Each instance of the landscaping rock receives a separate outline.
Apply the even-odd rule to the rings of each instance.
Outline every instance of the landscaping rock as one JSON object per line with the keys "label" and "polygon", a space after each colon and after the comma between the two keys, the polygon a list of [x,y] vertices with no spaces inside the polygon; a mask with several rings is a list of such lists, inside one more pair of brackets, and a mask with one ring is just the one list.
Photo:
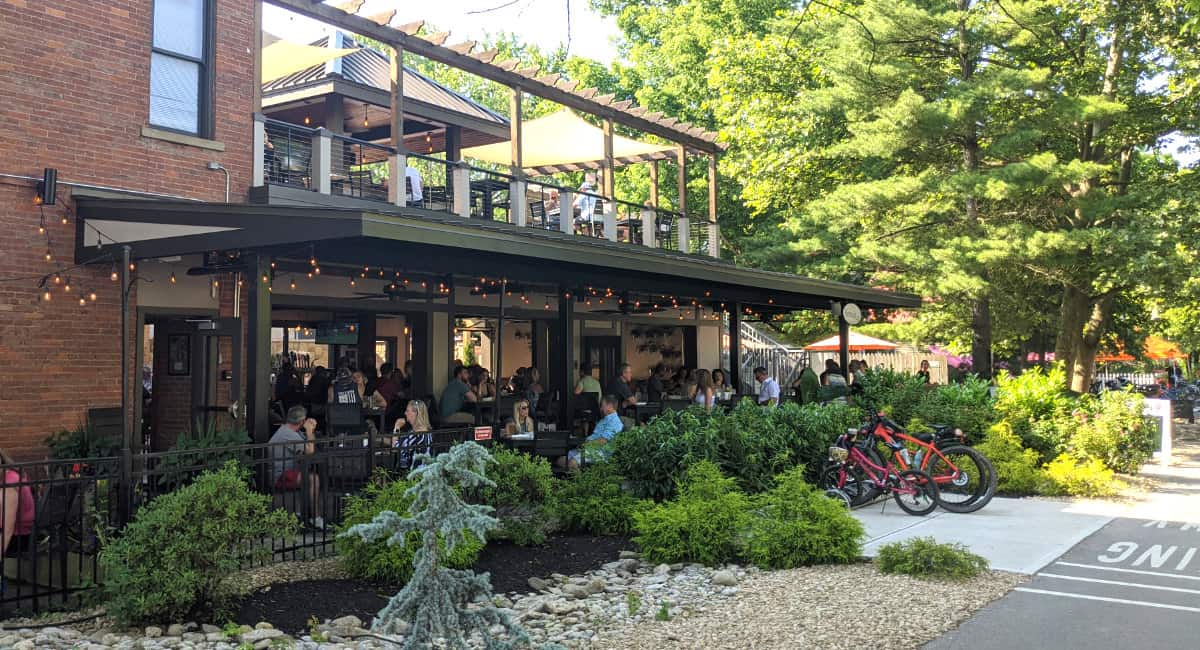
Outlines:
{"label": "landscaping rock", "polygon": [[244,643],[249,643],[253,644],[263,640],[268,640],[284,636],[282,631],[275,629],[255,629],[241,635],[241,641]]}
{"label": "landscaping rock", "polygon": [[144,636],[147,638],[153,639],[161,637],[163,635],[163,631],[161,627],[154,626],[150,626],[145,628],[144,632]]}
{"label": "landscaping rock", "polygon": [[[255,629],[275,629],[271,623],[267,622],[260,622],[255,625]],[[358,620],[357,618],[354,620]]]}
{"label": "landscaping rock", "polygon": [[586,587],[590,595],[604,592],[607,586],[606,580],[596,577],[587,582]]}
{"label": "landscaping rock", "polygon": [[564,594],[570,597],[578,599],[582,599],[586,598],[593,593],[587,587],[573,584],[567,584],[562,590]]}
{"label": "landscaping rock", "polygon": [[654,575],[668,575],[671,571],[671,566],[667,564],[658,564],[654,569]]}
{"label": "landscaping rock", "polygon": [[185,626],[180,624],[172,624],[167,627],[166,633],[168,636],[177,637],[182,637],[186,630]]}
{"label": "landscaping rock", "polygon": [[624,550],[619,552],[619,559],[640,559],[640,554],[634,551]]}
{"label": "landscaping rock", "polygon": [[539,592],[548,592],[554,585],[553,583],[544,579],[536,577],[530,577],[527,582],[532,589]]}
{"label": "landscaping rock", "polygon": [[200,627],[200,631],[205,634],[213,633],[222,631],[220,627],[214,625],[208,624],[202,624]]}
{"label": "landscaping rock", "polygon": [[727,570],[721,570],[713,574],[712,581],[714,584],[728,587],[736,585],[738,582],[737,576],[734,572]]}

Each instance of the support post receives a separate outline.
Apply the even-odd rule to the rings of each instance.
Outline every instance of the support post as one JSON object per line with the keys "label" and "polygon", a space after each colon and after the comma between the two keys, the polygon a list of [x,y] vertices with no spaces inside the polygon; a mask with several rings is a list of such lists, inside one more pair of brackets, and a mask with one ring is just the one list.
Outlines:
{"label": "support post", "polygon": [[641,229],[642,239],[641,243],[645,246],[653,248],[657,245],[655,240],[657,224],[656,223],[656,211],[649,207],[646,207],[641,210],[640,216],[642,225]]}
{"label": "support post", "polygon": [[707,224],[708,228],[708,250],[706,251],[709,256],[716,258],[720,258],[720,232],[719,225],[715,222],[711,222]]}
{"label": "support post", "polygon": [[455,213],[462,218],[467,219],[471,218],[470,191],[470,169],[464,165],[456,165],[452,168],[451,173],[453,192],[453,203]]}
{"label": "support post", "polygon": [[659,198],[660,161],[656,159],[651,162],[649,170],[649,181],[650,183],[649,194],[650,205],[656,209],[660,207]]}
{"label": "support post", "polygon": [[357,349],[358,369],[362,370],[369,365],[377,367],[375,356],[376,324],[376,314],[372,312],[358,312],[357,317],[357,324],[358,338]]}
{"label": "support post", "polygon": [[[492,365],[493,369],[493,375],[497,382],[502,375],[503,346],[505,308],[505,295],[507,291],[507,279],[502,279],[499,295],[497,328],[496,333],[496,339],[493,348],[495,359]],[[493,417],[491,425],[499,426],[501,414],[496,401],[492,410]]]}
{"label": "support post", "polygon": [[573,211],[574,193],[566,190],[561,190],[559,196],[559,221],[560,231],[568,234],[574,232],[574,220]]}
{"label": "support post", "polygon": [[704,252],[712,257],[720,257],[718,221],[718,182],[717,153],[712,153],[708,157],[708,249]]}
{"label": "support post", "polygon": [[688,214],[687,187],[687,157],[685,145],[679,144],[676,150],[677,175],[678,211],[680,215],[677,228],[678,244],[678,251],[685,253],[691,253],[689,238],[690,234],[690,224]]}
{"label": "support post", "polygon": [[613,129],[613,121],[607,118],[602,121],[603,143],[603,166],[602,193],[605,199],[605,207],[603,215],[605,237],[610,241],[617,241],[616,222],[615,167],[613,145],[614,136]]}
{"label": "support post", "polygon": [[603,215],[604,233],[606,239],[613,242],[617,241],[616,205],[614,200],[605,200]]}
{"label": "support post", "polygon": [[407,190],[406,172],[407,168],[407,156],[401,148],[389,156],[389,165],[388,202],[401,208],[407,205],[409,197]]}
{"label": "support post", "polygon": [[728,315],[728,320],[730,379],[731,386],[739,393],[743,393],[741,365],[741,303],[734,303]]}
{"label": "support post", "polygon": [[850,379],[850,374],[848,370],[849,358],[849,342],[850,326],[842,314],[842,303],[835,303],[835,307],[837,314],[839,333],[839,362],[843,376],[847,379],[848,384]]}
{"label": "support post", "polygon": [[[461,160],[461,153],[462,131],[461,127],[452,125],[445,128],[445,159],[447,163],[446,177],[447,193],[448,197],[456,197],[457,193],[458,181],[457,177],[453,172],[452,164]],[[431,179],[430,184],[436,184],[437,179]],[[458,213],[456,207],[454,212]]]}
{"label": "support post", "polygon": [[253,117],[253,132],[252,186],[261,188],[265,183],[265,155],[266,143],[265,118],[261,113],[255,113]]}
{"label": "support post", "polygon": [[313,135],[312,152],[312,188],[319,193],[327,195],[331,193],[332,147],[332,139],[330,131],[322,127],[318,127]]}
{"label": "support post", "polygon": [[391,204],[402,207],[407,205],[406,180],[407,158],[404,143],[404,49],[393,45],[390,58],[390,136],[390,143],[394,152],[389,158],[389,170],[388,199]]}
{"label": "support post", "polygon": [[523,162],[522,140],[523,136],[523,90],[518,86],[512,86],[510,94],[510,131],[511,157],[510,173],[513,179],[510,184],[509,202],[511,223],[525,227],[527,214]]}
{"label": "support post", "polygon": [[268,413],[271,396],[270,374],[271,336],[271,312],[270,271],[269,261],[262,254],[252,254],[247,262],[247,278],[249,285],[246,330],[247,361],[246,420],[254,443],[266,443],[270,436]]}
{"label": "support post", "polygon": [[572,389],[574,376],[574,330],[573,323],[574,303],[573,298],[566,298],[564,294],[565,290],[559,287],[558,332],[557,355],[558,359],[556,384],[561,392],[559,420],[561,428],[569,431],[573,420],[574,395]]}
{"label": "support post", "polygon": [[133,498],[132,470],[133,434],[130,415],[130,370],[128,361],[129,331],[129,293],[131,286],[130,276],[131,248],[126,244],[122,248],[121,287],[121,342],[120,346],[121,380],[122,463],[121,471],[122,477],[119,493],[120,503],[120,519],[122,524],[131,519]]}

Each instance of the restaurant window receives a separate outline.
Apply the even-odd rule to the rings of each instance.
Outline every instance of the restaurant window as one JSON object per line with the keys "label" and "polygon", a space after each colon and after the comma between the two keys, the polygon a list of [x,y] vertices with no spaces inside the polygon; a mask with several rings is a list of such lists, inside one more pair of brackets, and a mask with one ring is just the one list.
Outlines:
{"label": "restaurant window", "polygon": [[155,0],[153,12],[153,36],[150,75],[150,122],[152,126],[204,137],[211,136],[211,107],[212,31],[211,0]]}

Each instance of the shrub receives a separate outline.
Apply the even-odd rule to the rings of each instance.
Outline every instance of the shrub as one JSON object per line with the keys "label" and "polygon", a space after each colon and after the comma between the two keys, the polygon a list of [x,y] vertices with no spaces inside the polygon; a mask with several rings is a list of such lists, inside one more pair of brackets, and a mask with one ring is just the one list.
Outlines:
{"label": "shrub", "polygon": [[1125,487],[1124,483],[1115,479],[1113,470],[1107,468],[1103,462],[1096,458],[1081,461],[1067,454],[1063,454],[1045,466],[1045,474],[1050,484],[1045,491],[1063,493],[1074,496],[1103,497],[1115,495]]}
{"label": "shrub", "polygon": [[113,436],[98,436],[91,424],[81,424],[75,428],[68,430],[61,430],[53,433],[45,439],[45,444],[49,451],[52,459],[70,459],[111,457],[120,453],[122,441]]}
{"label": "shrub", "polygon": [[643,498],[664,499],[672,495],[688,465],[700,459],[714,460],[718,457],[719,443],[714,432],[707,425],[710,415],[699,408],[694,407],[683,411],[665,411],[646,424],[624,432],[614,438],[611,460],[618,472],[627,479],[635,495]]}
{"label": "shrub", "polygon": [[633,530],[634,514],[653,505],[651,501],[639,499],[622,488],[622,479],[609,462],[585,467],[570,479],[558,481],[558,493],[551,506],[559,527],[564,531],[574,533],[589,533],[597,535],[629,535]]}
{"label": "shrub", "polygon": [[1144,398],[1139,394],[1128,391],[1108,391],[1098,397],[1086,396],[1080,399],[1079,408],[1075,414],[1078,422],[1068,444],[1073,456],[1081,459],[1094,458],[1101,460],[1109,469],[1125,473],[1136,473],[1153,455],[1156,431],[1147,423],[1143,416]]}
{"label": "shrub", "polygon": [[1020,496],[1040,493],[1045,486],[1045,479],[1039,468],[1040,463],[1037,452],[1023,447],[1021,441],[1007,422],[1001,422],[991,427],[984,439],[976,448],[984,454],[992,464],[997,474],[997,493],[1002,494]]}
{"label": "shrub", "polygon": [[1015,377],[1003,372],[997,377],[998,393],[994,408],[998,419],[1009,423],[1014,433],[1020,437],[1024,444],[1038,452],[1042,459],[1052,458],[1061,451],[1068,429],[1058,426],[1071,411],[1071,401],[1064,389],[1066,378],[1062,365],[1054,365],[1048,372],[1038,368],[1030,369]]}
{"label": "shrub", "polygon": [[968,548],[961,544],[950,544],[938,543],[933,537],[921,537],[884,545],[880,547],[876,560],[877,565],[882,573],[900,573],[922,578],[968,579],[988,569],[988,560],[971,552]]}
{"label": "shrub", "polygon": [[680,493],[677,499],[634,514],[636,541],[647,560],[657,563],[699,562],[712,566],[732,561],[738,557],[738,542],[748,518],[748,499],[738,491],[734,480],[723,476],[715,464],[705,460],[690,467],[680,488]]}
{"label": "shrub", "polygon": [[271,498],[252,492],[247,484],[249,474],[232,461],[218,471],[202,473],[191,485],[158,497],[140,509],[132,522],[100,552],[100,564],[105,577],[108,616],[120,625],[193,619],[213,613],[214,617],[226,615],[233,589],[225,579],[252,558],[270,550],[257,542],[264,536],[288,536],[296,530],[295,516],[283,511],[271,511]]}
{"label": "shrub", "polygon": [[[414,556],[421,543],[420,534],[414,532],[405,537],[405,544],[390,544],[385,540],[377,540],[369,543],[356,536],[338,535],[335,545],[344,567],[353,577],[392,584],[404,584],[412,577]],[[357,524],[371,523],[379,513],[386,511],[407,514],[414,498],[410,491],[415,483],[401,480],[389,481],[383,471],[379,470],[363,495],[348,498],[341,532]],[[471,535],[466,535],[463,543],[441,560],[449,567],[464,568],[472,566],[484,545]]]}
{"label": "shrub", "polygon": [[815,483],[828,454],[828,449],[843,432],[861,424],[861,414],[857,409],[845,404],[833,403],[824,405],[787,403],[768,411],[762,411],[779,422],[786,433],[793,450],[792,457],[795,464],[805,467],[805,477],[811,483]]}
{"label": "shrub", "polygon": [[755,499],[744,555],[749,561],[762,568],[777,569],[825,563],[845,563],[857,560],[861,554],[861,540],[864,534],[862,524],[850,514],[842,504],[830,499],[804,480],[803,468],[796,468],[778,477],[774,488]]}
{"label": "shrub", "polygon": [[491,506],[500,524],[489,532],[489,540],[509,540],[520,545],[534,545],[544,543],[547,534],[553,531],[552,504],[555,497],[555,481],[552,468],[547,460],[518,451],[499,448],[491,452],[492,461],[486,466],[486,475],[495,485],[481,486],[464,491],[463,497],[466,502]]}
{"label": "shrub", "polygon": [[969,442],[978,442],[996,419],[988,382],[973,376],[965,378],[962,382],[935,387],[927,392],[914,410],[914,418],[928,424],[950,424],[962,429],[968,436]]}
{"label": "shrub", "polygon": [[245,429],[219,429],[211,425],[204,429],[197,429],[179,436],[167,455],[163,457],[156,469],[161,473],[158,480],[161,485],[170,489],[188,482],[203,471],[223,466],[230,461],[244,462],[248,459],[244,451],[232,448],[250,443],[249,435]]}
{"label": "shrub", "polygon": [[923,378],[910,374],[884,369],[882,370],[871,370],[865,373],[862,379],[862,393],[856,398],[856,402],[868,415],[880,412],[886,413],[896,423],[905,423],[910,420],[929,389]]}

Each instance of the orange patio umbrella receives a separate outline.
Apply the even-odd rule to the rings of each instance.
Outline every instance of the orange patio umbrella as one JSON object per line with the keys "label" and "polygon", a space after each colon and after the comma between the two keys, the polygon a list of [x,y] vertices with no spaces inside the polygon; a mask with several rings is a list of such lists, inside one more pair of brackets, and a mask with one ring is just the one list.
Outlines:
{"label": "orange patio umbrella", "polygon": [[1144,347],[1145,356],[1150,359],[1159,360],[1185,358],[1186,356],[1177,345],[1160,337],[1150,336],[1145,340]]}

